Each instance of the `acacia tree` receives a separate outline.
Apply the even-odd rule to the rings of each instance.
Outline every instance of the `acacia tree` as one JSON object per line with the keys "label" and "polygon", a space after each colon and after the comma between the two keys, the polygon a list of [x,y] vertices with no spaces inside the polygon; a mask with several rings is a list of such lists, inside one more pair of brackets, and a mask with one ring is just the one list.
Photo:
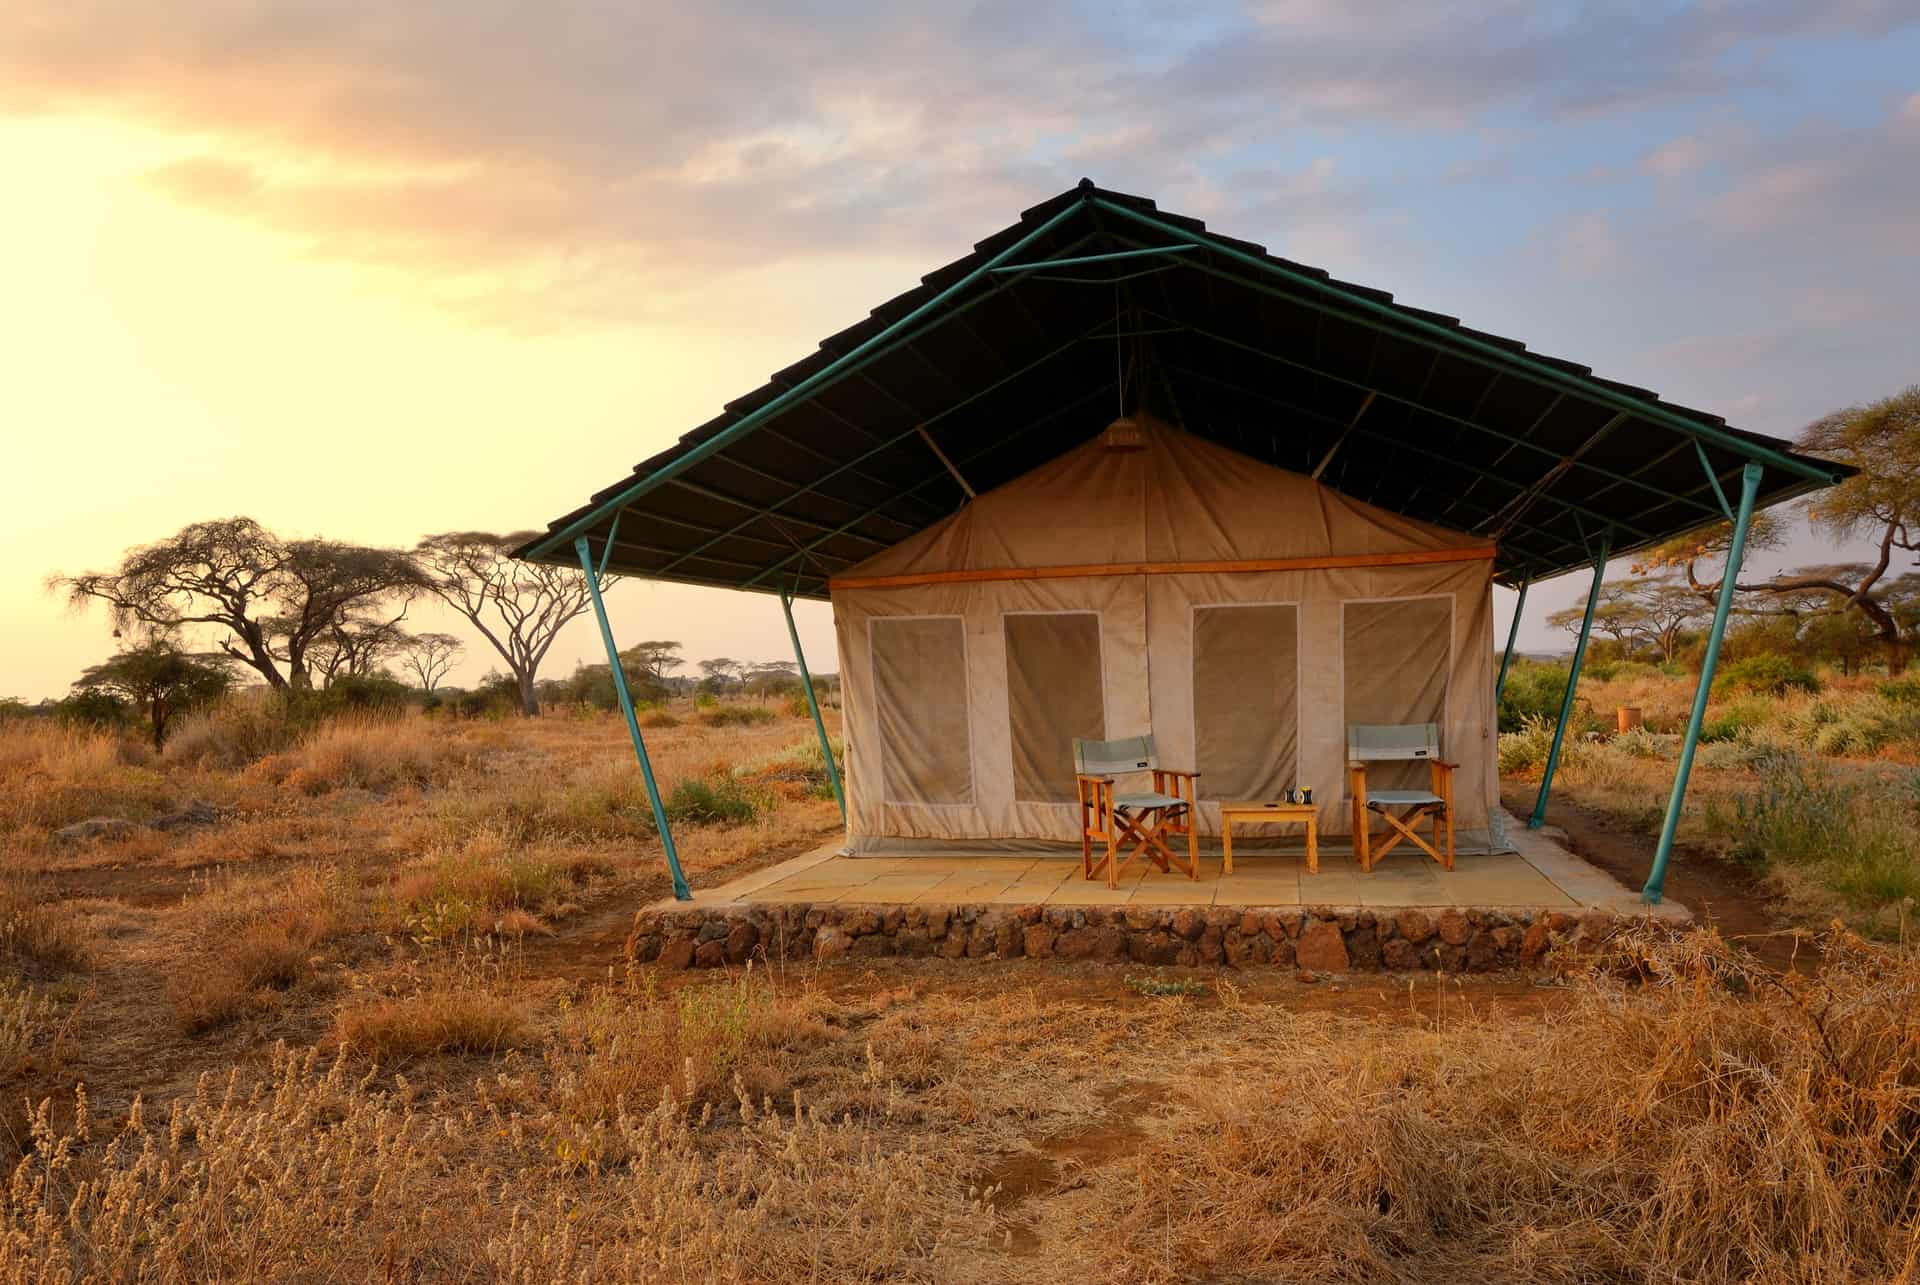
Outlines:
{"label": "acacia tree", "polygon": [[741,682],[746,667],[740,662],[731,658],[720,657],[700,661],[699,666],[702,671],[704,684],[711,691],[720,691],[729,685]]}
{"label": "acacia tree", "polygon": [[416,635],[403,635],[398,650],[407,668],[416,675],[424,691],[431,693],[450,669],[463,648],[463,643],[456,637],[447,633],[429,632]]}
{"label": "acacia tree", "polygon": [[363,611],[351,612],[336,619],[307,649],[308,668],[317,681],[330,687],[337,678],[371,675],[384,660],[400,654],[411,637],[403,628],[411,600],[404,600],[390,617],[383,612]]}
{"label": "acacia tree", "polygon": [[667,679],[673,671],[684,667],[685,662],[681,655],[682,644],[676,641],[652,640],[638,643],[620,651],[621,661],[629,663],[651,678],[655,687],[664,687]]}
{"label": "acacia tree", "polygon": [[191,524],[167,539],[129,551],[115,570],[49,578],[49,588],[65,593],[76,609],[96,600],[106,602],[116,633],[134,630],[151,638],[170,639],[192,626],[212,627],[221,653],[253,669],[274,689],[311,687],[308,651],[338,619],[419,585],[419,571],[404,552],[325,540],[286,541],[245,516]]}
{"label": "acacia tree", "polygon": [[[518,560],[511,553],[535,533],[450,532],[424,538],[414,552],[429,588],[473,624],[505,661],[518,687],[523,713],[531,717],[540,711],[535,683],[538,670],[562,628],[587,610],[591,602],[588,581],[578,569]],[[604,577],[600,583],[603,590],[614,578]]]}
{"label": "acacia tree", "polygon": [[151,641],[86,669],[73,685],[75,691],[101,693],[121,699],[145,713],[155,751],[160,750],[177,715],[222,695],[231,687],[230,658],[222,655],[194,655],[183,652],[164,641]]}
{"label": "acacia tree", "polygon": [[[1802,451],[1854,467],[1856,474],[1817,496],[1806,512],[1814,527],[1839,540],[1867,538],[1875,553],[1868,561],[1797,568],[1763,581],[1734,583],[1738,593],[1769,596],[1785,604],[1812,596],[1825,601],[1829,612],[1857,611],[1870,626],[1892,674],[1903,673],[1910,655],[1914,625],[1899,612],[1898,576],[1890,577],[1896,553],[1920,553],[1920,535],[1913,527],[1920,514],[1920,384],[1877,402],[1844,408],[1811,423],[1796,442]],[[1707,601],[1717,596],[1723,575],[1702,581],[1698,569],[1700,563],[1723,559],[1731,541],[1731,524],[1722,522],[1679,539],[1653,553],[1648,567],[1682,567],[1689,587]],[[1756,515],[1748,544],[1763,548],[1777,541],[1777,529]]]}

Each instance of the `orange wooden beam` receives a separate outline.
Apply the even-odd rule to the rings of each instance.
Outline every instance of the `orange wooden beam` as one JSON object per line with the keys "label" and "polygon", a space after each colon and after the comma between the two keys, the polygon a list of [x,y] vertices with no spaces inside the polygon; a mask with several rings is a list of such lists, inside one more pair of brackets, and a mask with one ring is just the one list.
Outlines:
{"label": "orange wooden beam", "polygon": [[1211,561],[1151,562],[972,569],[891,575],[833,577],[829,581],[830,591],[944,584],[1144,575],[1181,575],[1250,573],[1403,566],[1492,560],[1497,550],[1491,545],[1439,550],[1311,556],[1292,558]]}

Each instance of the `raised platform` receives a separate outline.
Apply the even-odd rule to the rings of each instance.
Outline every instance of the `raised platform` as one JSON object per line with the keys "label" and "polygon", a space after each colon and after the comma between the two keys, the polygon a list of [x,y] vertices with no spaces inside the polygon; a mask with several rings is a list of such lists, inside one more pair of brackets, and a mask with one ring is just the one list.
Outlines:
{"label": "raised platform", "polygon": [[753,956],[913,955],[1100,958],[1151,963],[1283,964],[1332,971],[1360,968],[1493,969],[1537,964],[1555,933],[1595,937],[1626,921],[1688,922],[1691,914],[1678,904],[1645,907],[1636,895],[1549,837],[1510,823],[1516,853],[1459,856],[1451,873],[1404,845],[1366,874],[1343,852],[1322,847],[1318,872],[1307,872],[1303,855],[1236,851],[1236,871],[1226,876],[1219,855],[1203,856],[1198,881],[1139,862],[1116,889],[1083,878],[1079,857],[934,854],[884,858],[844,856],[837,843],[717,887],[697,890],[692,902],[662,901],[639,911],[628,949],[638,957],[680,967],[742,961]]}

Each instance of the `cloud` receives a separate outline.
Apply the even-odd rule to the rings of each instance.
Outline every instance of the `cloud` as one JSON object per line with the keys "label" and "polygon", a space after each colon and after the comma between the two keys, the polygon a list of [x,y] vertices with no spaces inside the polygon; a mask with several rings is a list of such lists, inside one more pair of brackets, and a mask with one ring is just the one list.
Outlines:
{"label": "cloud", "polygon": [[1561,270],[1565,275],[1578,279],[1614,278],[1628,268],[1631,260],[1627,246],[1617,231],[1613,215],[1608,210],[1595,210],[1576,215],[1563,225],[1558,236],[1558,257]]}
{"label": "cloud", "polygon": [[[644,310],[655,293],[692,290],[703,274],[749,270],[851,244],[939,258],[1085,171],[1116,185],[1131,175],[1162,198],[1249,209],[1323,204],[1316,194],[1223,198],[1222,171],[1289,121],[1343,129],[1367,120],[1423,128],[1514,104],[1550,115],[1711,93],[1757,72],[1737,55],[1798,31],[1884,31],[1898,20],[1900,5],[1773,0],[1738,8],[1710,5],[1657,16],[1506,1],[1493,7],[1398,0],[1365,14],[1329,0],[1277,0],[1244,17],[1228,8],[1154,19],[1003,0],[929,18],[895,5],[855,5],[827,12],[731,3],[674,6],[595,0],[537,6],[443,0],[363,7],[322,0],[207,0],[160,7],[128,0],[69,0],[0,24],[0,110],[120,112],[206,141],[206,150],[154,171],[149,181],[178,199],[278,228],[319,254],[452,278],[553,283],[556,308]],[[627,304],[588,286],[618,276]],[[1329,220],[1314,233],[1323,243],[1340,230]]]}
{"label": "cloud", "polygon": [[1691,173],[1701,167],[1705,154],[1704,144],[1696,137],[1684,136],[1669,141],[1653,149],[1642,158],[1639,166],[1643,172],[1660,177],[1677,177]]}

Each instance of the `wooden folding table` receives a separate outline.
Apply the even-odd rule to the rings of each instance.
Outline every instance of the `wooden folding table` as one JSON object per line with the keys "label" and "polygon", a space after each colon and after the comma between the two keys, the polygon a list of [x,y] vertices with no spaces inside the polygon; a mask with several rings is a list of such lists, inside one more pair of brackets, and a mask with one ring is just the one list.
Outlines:
{"label": "wooden folding table", "polygon": [[1233,866],[1232,829],[1234,821],[1265,823],[1298,823],[1306,826],[1308,871],[1317,874],[1317,805],[1256,801],[1235,801],[1221,803],[1223,850],[1223,874],[1231,874]]}

